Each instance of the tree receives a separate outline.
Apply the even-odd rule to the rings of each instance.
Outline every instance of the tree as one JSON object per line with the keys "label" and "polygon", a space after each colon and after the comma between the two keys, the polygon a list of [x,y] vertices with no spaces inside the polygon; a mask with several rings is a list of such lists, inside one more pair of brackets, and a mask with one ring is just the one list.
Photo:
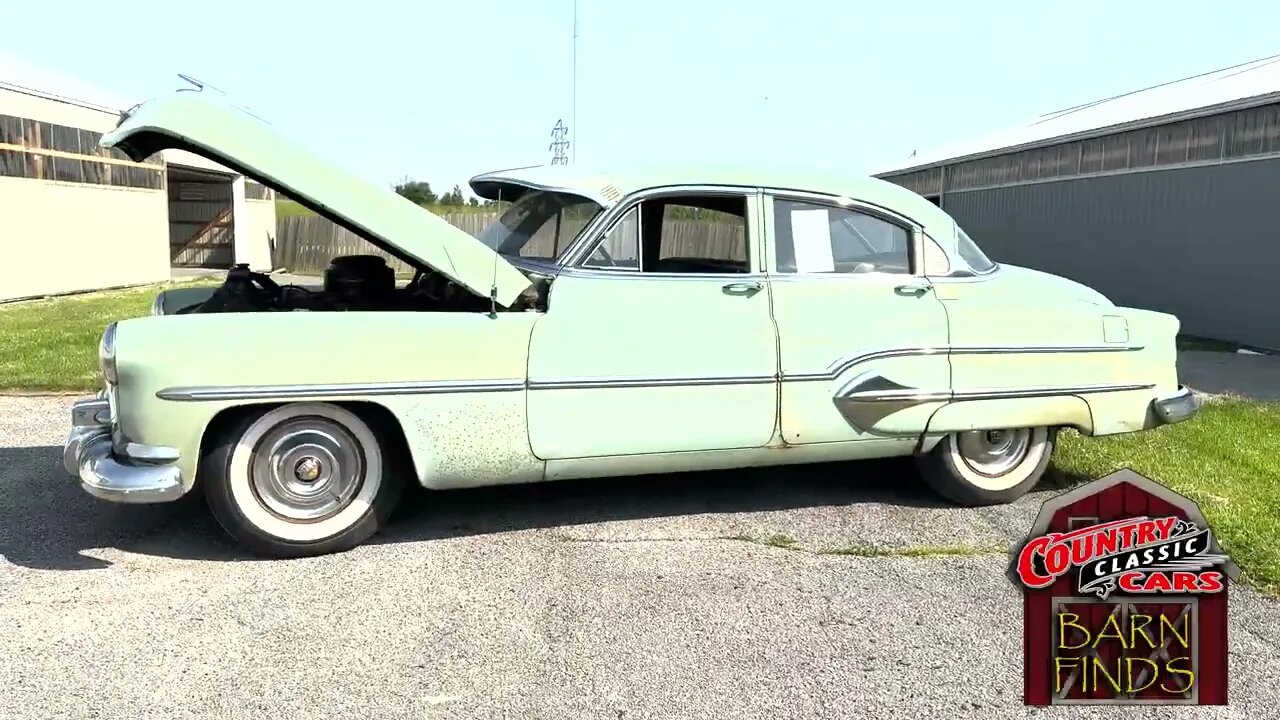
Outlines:
{"label": "tree", "polygon": [[439,201],[441,205],[456,206],[460,206],[465,204],[465,199],[459,186],[455,184],[454,189],[441,197]]}
{"label": "tree", "polygon": [[416,204],[423,205],[435,204],[440,198],[432,191],[428,182],[412,180],[407,178],[404,181],[394,187],[395,192],[410,200]]}
{"label": "tree", "polygon": [[468,205],[472,207],[480,207],[480,202],[479,197],[473,196],[468,200]]}

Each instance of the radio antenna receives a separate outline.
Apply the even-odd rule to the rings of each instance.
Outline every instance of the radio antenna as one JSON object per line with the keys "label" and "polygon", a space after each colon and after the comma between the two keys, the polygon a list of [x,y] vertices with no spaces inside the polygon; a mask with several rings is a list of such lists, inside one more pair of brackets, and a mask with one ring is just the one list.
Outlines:
{"label": "radio antenna", "polygon": [[577,87],[577,49],[579,32],[578,15],[578,0],[573,0],[573,33],[572,37],[573,43],[572,78],[571,124],[573,144],[571,145],[572,161],[576,163],[576,135],[577,123],[576,119],[577,101],[576,91]]}
{"label": "radio antenna", "polygon": [[[492,249],[494,253],[490,295],[490,305],[491,305],[489,317],[492,319],[497,319],[497,280],[499,256],[497,235],[495,235],[495,244]],[[497,191],[496,208],[498,212],[498,217],[492,222],[500,222],[502,214],[501,206],[502,189],[500,184]]]}

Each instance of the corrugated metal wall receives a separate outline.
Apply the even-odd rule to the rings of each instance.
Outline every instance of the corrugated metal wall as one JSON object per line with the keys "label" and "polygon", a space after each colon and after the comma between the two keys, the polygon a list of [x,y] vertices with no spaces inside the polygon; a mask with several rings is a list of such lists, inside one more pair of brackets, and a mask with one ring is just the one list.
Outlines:
{"label": "corrugated metal wall", "polygon": [[172,265],[180,267],[230,268],[234,261],[234,229],[230,179],[208,179],[171,170],[168,186],[170,234],[170,256]]}
{"label": "corrugated metal wall", "polygon": [[993,259],[1069,277],[1096,288],[1118,304],[1173,313],[1181,319],[1184,333],[1270,348],[1280,348],[1280,312],[1278,308],[1280,257],[1280,158],[1216,165],[1112,175],[945,194],[942,205]]}

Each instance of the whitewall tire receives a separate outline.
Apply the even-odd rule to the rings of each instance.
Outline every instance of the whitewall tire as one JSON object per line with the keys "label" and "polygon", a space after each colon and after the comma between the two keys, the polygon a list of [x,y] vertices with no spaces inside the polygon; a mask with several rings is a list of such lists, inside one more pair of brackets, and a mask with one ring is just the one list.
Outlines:
{"label": "whitewall tire", "polygon": [[961,505],[978,506],[1011,502],[1030,491],[1040,479],[1048,466],[1056,443],[1056,429],[1043,427],[971,431],[951,434],[942,439],[929,453],[919,456],[920,472],[931,487],[946,498]]}
{"label": "whitewall tire", "polygon": [[362,543],[383,527],[401,492],[404,478],[392,469],[396,445],[359,414],[336,404],[305,402],[249,412],[224,427],[202,459],[201,474],[209,506],[219,523],[244,546],[258,554],[276,557],[299,557],[342,551]]}

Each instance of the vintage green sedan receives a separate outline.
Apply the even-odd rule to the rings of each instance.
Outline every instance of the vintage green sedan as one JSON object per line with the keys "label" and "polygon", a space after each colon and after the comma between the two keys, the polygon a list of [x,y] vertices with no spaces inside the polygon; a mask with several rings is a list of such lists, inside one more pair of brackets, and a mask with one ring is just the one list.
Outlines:
{"label": "vintage green sedan", "polygon": [[431,489],[915,455],[927,482],[944,497],[967,506],[1009,502],[1027,492],[1046,469],[1061,427],[1094,437],[1145,430],[1194,416],[1198,402],[1176,377],[1175,316],[1114,305],[1096,291],[1060,277],[991,261],[944,210],[899,186],[868,178],[709,169],[597,175],[569,166],[528,167],[479,175],[470,182],[478,196],[502,201],[506,211],[478,238],[299,147],[255,117],[203,92],[179,92],[137,106],[101,142],[139,160],[169,147],[194,151],[283,192],[418,269],[409,283],[399,282],[381,256],[335,257],[320,288],[279,287],[266,275],[235,267],[220,288],[164,292],[151,315],[107,326],[99,349],[105,392],[75,403],[64,466],[93,496],[119,502],[165,502],[201,489],[220,524],[249,550],[274,557],[311,555],[350,549],[380,530],[409,478]]}

